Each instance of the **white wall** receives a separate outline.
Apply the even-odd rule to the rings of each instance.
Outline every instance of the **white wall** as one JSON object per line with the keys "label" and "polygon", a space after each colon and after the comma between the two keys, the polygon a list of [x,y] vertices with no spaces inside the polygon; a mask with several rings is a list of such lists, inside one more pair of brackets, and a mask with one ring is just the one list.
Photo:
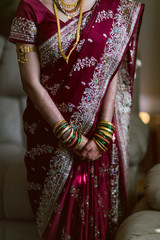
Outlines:
{"label": "white wall", "polygon": [[140,111],[146,111],[152,113],[160,113],[160,0],[144,0],[145,5],[145,9],[140,36],[139,47],[139,51],[143,66],[140,72]]}

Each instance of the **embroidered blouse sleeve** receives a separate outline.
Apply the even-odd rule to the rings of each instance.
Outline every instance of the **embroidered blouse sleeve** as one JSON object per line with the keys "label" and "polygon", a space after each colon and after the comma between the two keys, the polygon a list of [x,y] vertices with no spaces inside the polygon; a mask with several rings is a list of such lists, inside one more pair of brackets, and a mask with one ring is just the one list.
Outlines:
{"label": "embroidered blouse sleeve", "polygon": [[19,42],[24,43],[36,44],[37,30],[36,23],[36,19],[34,11],[30,3],[29,4],[29,0],[20,0],[15,18],[13,19],[10,32],[9,41],[13,43]]}

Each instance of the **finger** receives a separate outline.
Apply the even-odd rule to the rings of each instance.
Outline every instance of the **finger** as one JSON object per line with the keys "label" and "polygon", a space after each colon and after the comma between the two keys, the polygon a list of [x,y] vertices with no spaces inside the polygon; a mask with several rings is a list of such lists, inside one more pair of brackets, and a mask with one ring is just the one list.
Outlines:
{"label": "finger", "polygon": [[84,149],[81,154],[82,154],[83,158],[84,156],[85,158],[90,151],[90,149],[88,147]]}

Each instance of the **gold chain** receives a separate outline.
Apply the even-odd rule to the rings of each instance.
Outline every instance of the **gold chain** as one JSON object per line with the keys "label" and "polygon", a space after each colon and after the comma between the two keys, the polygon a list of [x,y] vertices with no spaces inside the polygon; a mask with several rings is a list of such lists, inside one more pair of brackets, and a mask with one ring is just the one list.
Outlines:
{"label": "gold chain", "polygon": [[60,52],[62,56],[68,65],[69,59],[69,58],[72,52],[73,52],[77,45],[79,41],[80,37],[80,31],[82,19],[83,9],[84,4],[84,0],[82,0],[82,3],[79,17],[77,30],[77,34],[76,41],[73,47],[70,51],[68,55],[66,56],[64,52],[63,51],[61,41],[61,35],[60,22],[59,20],[57,7],[54,1],[53,3],[54,9],[57,22],[58,34],[58,44]]}
{"label": "gold chain", "polygon": [[59,0],[60,3],[61,1],[62,6],[69,8],[76,6],[79,0],[78,0],[74,3],[72,4],[68,4],[63,1],[64,0]]}

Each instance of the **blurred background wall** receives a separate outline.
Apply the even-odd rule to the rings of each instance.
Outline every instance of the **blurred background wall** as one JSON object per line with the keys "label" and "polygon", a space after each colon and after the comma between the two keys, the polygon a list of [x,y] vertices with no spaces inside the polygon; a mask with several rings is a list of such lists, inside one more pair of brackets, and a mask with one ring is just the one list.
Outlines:
{"label": "blurred background wall", "polygon": [[151,114],[160,114],[160,0],[144,0],[145,6],[144,16],[143,19],[141,31],[139,45],[139,55],[142,62],[142,67],[140,71],[139,81],[140,103],[140,111],[148,112]]}

